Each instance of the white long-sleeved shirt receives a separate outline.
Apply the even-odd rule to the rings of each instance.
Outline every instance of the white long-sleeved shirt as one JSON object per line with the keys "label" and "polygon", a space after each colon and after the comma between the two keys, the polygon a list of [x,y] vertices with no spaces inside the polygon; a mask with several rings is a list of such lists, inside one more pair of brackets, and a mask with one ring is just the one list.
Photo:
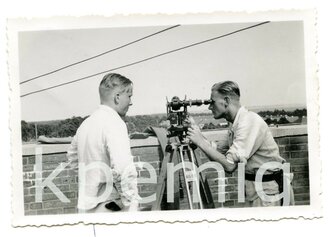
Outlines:
{"label": "white long-sleeved shirt", "polygon": [[[87,169],[85,173],[79,172],[79,177],[78,209],[84,210],[88,210],[96,207],[99,203],[107,201],[113,201],[119,198],[124,206],[130,206],[131,203],[137,201],[138,194],[137,185],[137,173],[133,162],[133,158],[131,154],[129,138],[126,125],[116,111],[109,107],[101,104],[98,109],[80,125],[76,133],[67,154],[69,161],[74,164],[78,162],[86,167],[90,167],[96,164],[97,168]],[[110,196],[101,195],[107,184],[111,185],[111,181],[102,168],[98,168],[101,163],[103,167],[108,167],[113,179],[113,189]]]}
{"label": "white long-sleeved shirt", "polygon": [[[229,149],[226,154],[226,157],[229,162],[234,162],[236,163],[241,162],[245,164],[245,173],[255,174],[262,165],[268,162],[278,162],[283,163],[285,160],[280,155],[278,146],[275,141],[268,126],[260,116],[253,112],[249,111],[242,106],[239,110],[229,131]],[[250,201],[255,200],[258,196],[255,187],[254,181],[245,180],[245,187],[246,199]],[[278,193],[278,185],[275,181],[263,182],[263,186],[265,193],[270,195]],[[271,173],[275,170],[269,170],[265,173]]]}
{"label": "white long-sleeved shirt", "polygon": [[249,111],[245,108],[241,107],[238,112],[232,125],[229,131],[229,149],[226,155],[227,159],[236,162],[241,162],[246,163],[245,172],[255,174],[258,169],[265,163],[274,161],[283,163],[281,162],[286,161],[280,156],[278,146],[275,141],[268,126],[260,116],[253,112]]}

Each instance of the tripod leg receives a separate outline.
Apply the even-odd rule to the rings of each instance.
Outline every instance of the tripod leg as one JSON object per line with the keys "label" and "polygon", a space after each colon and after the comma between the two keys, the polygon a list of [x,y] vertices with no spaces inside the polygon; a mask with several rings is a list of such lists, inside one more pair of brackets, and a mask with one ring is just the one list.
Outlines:
{"label": "tripod leg", "polygon": [[192,165],[193,172],[195,176],[195,180],[192,181],[193,187],[193,199],[194,201],[197,200],[199,205],[199,208],[201,209],[205,208],[203,206],[203,204],[200,191],[200,184],[199,186],[200,180],[200,175],[199,177],[198,172],[196,168],[197,167],[198,167],[195,161],[195,157],[193,151],[189,145],[188,148],[188,157]]}
{"label": "tripod leg", "polygon": [[156,194],[156,200],[153,204],[152,206],[152,210],[160,210],[161,208],[161,203],[163,198],[165,187],[167,172],[167,163],[171,162],[174,153],[173,151],[169,153],[166,153],[162,162],[161,170],[158,178]]}
{"label": "tripod leg", "polygon": [[[200,172],[199,175],[200,177],[199,182],[200,180],[201,197],[206,208],[215,208],[214,203],[212,195],[208,182],[206,175],[204,173]],[[198,156],[196,156],[194,151],[192,151],[192,153],[194,156],[197,168],[198,167],[200,167],[201,163]]]}
{"label": "tripod leg", "polygon": [[182,163],[183,177],[185,184],[188,200],[188,202],[190,209],[193,209],[193,204],[191,194],[189,188],[189,183],[187,179],[186,167],[184,158],[183,151],[182,147],[179,147],[179,154],[180,162]]}
{"label": "tripod leg", "polygon": [[[179,210],[180,208],[180,186],[179,171],[177,171],[173,173],[174,177],[174,186],[173,193],[168,193],[169,192],[169,188],[166,189],[167,195],[174,195],[174,202],[171,202],[169,203],[167,198],[166,197],[167,203],[167,210]],[[177,152],[173,152],[172,161],[173,164],[175,168],[179,161],[178,154]]]}
{"label": "tripod leg", "polygon": [[202,190],[202,194],[201,196],[204,204],[206,208],[212,208],[216,207],[214,205],[213,199],[210,188],[209,187],[207,179],[203,180],[203,176],[201,174],[200,177],[200,189]]}

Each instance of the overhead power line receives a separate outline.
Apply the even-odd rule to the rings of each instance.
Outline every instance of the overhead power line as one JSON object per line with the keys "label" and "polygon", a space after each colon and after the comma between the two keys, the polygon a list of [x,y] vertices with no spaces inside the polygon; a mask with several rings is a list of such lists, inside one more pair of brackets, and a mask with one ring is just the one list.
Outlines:
{"label": "overhead power line", "polygon": [[38,90],[21,95],[21,97],[26,97],[26,96],[38,93],[59,87],[77,82],[83,80],[99,75],[116,70],[120,69],[139,64],[143,62],[149,61],[156,58],[176,52],[202,44],[222,38],[250,29],[269,23],[270,23],[270,21],[266,21],[266,22],[259,23],[248,27],[242,28],[220,36],[212,38],[192,44],[172,50],[153,56],[128,64],[97,73],[77,79],[46,88]]}
{"label": "overhead power line", "polygon": [[70,67],[83,63],[102,56],[106,54],[110,53],[128,46],[133,44],[151,37],[164,32],[175,28],[181,26],[179,25],[175,25],[154,33],[138,39],[123,45],[110,50],[104,52],[85,59],[79,61],[65,66],[59,68],[54,70],[47,73],[42,74],[31,78],[24,81],[20,82],[20,84],[24,84],[26,83],[45,76],[50,75],[63,70]]}

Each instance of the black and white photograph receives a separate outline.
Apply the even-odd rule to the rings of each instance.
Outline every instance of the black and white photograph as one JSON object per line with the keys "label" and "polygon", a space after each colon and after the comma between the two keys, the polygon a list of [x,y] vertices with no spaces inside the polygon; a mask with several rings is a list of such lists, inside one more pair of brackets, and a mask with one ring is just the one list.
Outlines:
{"label": "black and white photograph", "polygon": [[203,15],[179,16],[147,16],[119,18],[88,17],[77,19],[59,17],[26,21],[22,19],[9,21],[9,46],[13,49],[10,53],[11,121],[13,152],[13,209],[15,225],[76,223],[82,221],[89,223],[110,223],[169,220],[176,221],[216,220],[223,218],[242,220],[253,218],[264,220],[277,220],[281,218],[317,215],[320,208],[320,163],[318,155],[318,103],[315,58],[315,37],[313,11],[275,11],[268,14],[218,13],[207,19]]}

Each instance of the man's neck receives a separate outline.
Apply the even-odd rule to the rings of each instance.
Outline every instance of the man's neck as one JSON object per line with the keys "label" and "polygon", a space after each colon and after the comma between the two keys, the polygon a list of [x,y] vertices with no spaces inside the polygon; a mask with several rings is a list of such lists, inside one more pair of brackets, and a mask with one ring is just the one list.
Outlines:
{"label": "man's neck", "polygon": [[231,110],[229,112],[227,120],[228,121],[231,123],[233,123],[234,122],[239,110],[241,107],[241,106],[239,103],[237,106],[233,106]]}
{"label": "man's neck", "polygon": [[113,103],[109,103],[109,102],[104,101],[100,103],[102,104],[100,105],[106,106],[116,111],[116,107]]}

